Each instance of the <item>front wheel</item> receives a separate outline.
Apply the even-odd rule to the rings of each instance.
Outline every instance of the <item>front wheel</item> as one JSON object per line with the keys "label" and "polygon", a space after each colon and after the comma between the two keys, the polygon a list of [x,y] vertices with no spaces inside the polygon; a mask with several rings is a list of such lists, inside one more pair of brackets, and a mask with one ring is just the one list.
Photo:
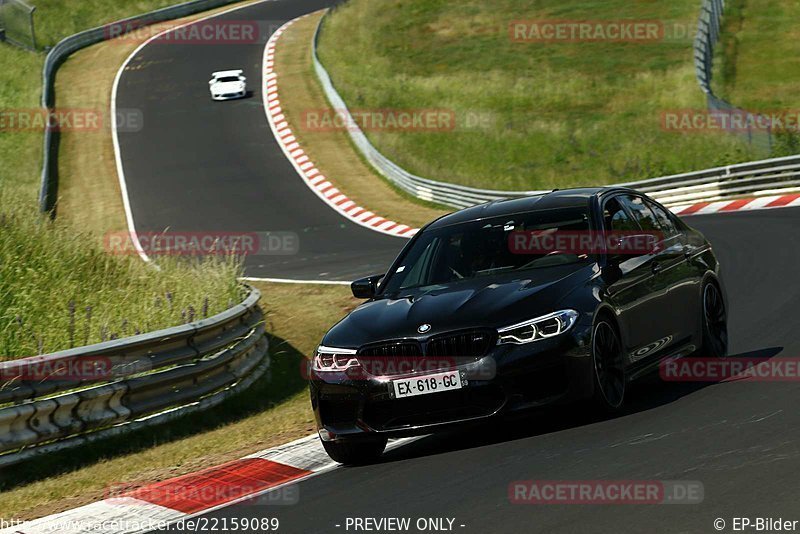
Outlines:
{"label": "front wheel", "polygon": [[625,368],[621,341],[615,327],[608,320],[600,319],[594,326],[592,338],[592,355],[594,371],[594,393],[593,398],[594,404],[601,412],[613,412],[617,410],[623,405],[626,386]]}
{"label": "front wheel", "polygon": [[697,354],[702,357],[721,358],[727,356],[728,348],[727,315],[721,292],[715,282],[707,282],[703,289],[703,303],[702,346]]}
{"label": "front wheel", "polygon": [[374,439],[366,439],[347,441],[321,441],[326,452],[333,461],[347,465],[362,465],[371,463],[377,460],[383,452],[387,443],[387,438],[380,438]]}

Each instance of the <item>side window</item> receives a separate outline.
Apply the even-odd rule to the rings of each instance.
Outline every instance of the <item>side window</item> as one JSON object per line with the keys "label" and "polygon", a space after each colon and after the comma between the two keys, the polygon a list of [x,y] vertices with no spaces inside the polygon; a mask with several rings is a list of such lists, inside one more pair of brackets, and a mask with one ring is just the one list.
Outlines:
{"label": "side window", "polygon": [[640,229],[637,223],[631,219],[619,201],[619,197],[614,197],[605,202],[603,210],[604,229],[611,231],[638,231]]}
{"label": "side window", "polygon": [[652,211],[645,204],[643,198],[629,195],[621,195],[615,198],[619,198],[621,203],[627,207],[639,224],[642,230],[646,231],[662,231],[661,227]]}
{"label": "side window", "polygon": [[678,234],[679,232],[669,214],[664,209],[652,202],[646,201],[647,206],[649,207],[654,214],[657,220],[661,230],[664,233],[665,237],[671,237]]}

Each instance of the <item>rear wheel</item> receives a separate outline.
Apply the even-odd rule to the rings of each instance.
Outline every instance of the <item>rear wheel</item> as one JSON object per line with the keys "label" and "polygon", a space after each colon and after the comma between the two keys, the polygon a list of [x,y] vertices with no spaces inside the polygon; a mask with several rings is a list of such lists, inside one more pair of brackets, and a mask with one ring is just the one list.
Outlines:
{"label": "rear wheel", "polygon": [[622,345],[616,328],[608,320],[600,318],[594,326],[592,338],[592,354],[594,370],[594,404],[602,411],[611,412],[620,408],[624,401],[626,381]]}
{"label": "rear wheel", "polygon": [[722,358],[728,355],[727,315],[723,298],[719,287],[713,282],[707,282],[703,289],[703,315],[702,346],[697,354],[702,357]]}
{"label": "rear wheel", "polygon": [[347,465],[362,465],[371,463],[377,460],[383,452],[387,443],[387,438],[371,438],[348,441],[322,441],[323,447],[330,458],[337,462]]}

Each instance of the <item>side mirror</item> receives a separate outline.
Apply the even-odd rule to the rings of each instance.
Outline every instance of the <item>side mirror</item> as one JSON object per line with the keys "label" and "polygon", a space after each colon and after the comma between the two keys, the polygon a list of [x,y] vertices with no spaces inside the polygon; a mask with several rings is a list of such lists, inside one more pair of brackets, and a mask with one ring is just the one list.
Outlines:
{"label": "side mirror", "polygon": [[379,281],[385,276],[381,274],[371,276],[357,280],[351,283],[351,290],[354,296],[355,297],[361,299],[370,299],[374,297],[376,293]]}
{"label": "side mirror", "polygon": [[208,85],[210,85],[214,84],[216,80],[215,79],[211,79],[210,81],[209,79]]}

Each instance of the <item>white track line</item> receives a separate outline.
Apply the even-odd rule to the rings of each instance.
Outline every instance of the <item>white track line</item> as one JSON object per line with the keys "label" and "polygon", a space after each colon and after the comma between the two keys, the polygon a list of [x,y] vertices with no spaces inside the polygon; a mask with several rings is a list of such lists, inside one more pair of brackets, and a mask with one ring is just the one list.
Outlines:
{"label": "white track line", "polygon": [[[229,9],[169,28],[152,36],[138,46],[126,59],[117,71],[115,77],[111,92],[111,100],[110,109],[112,128],[112,137],[118,178],[129,234],[135,249],[141,259],[157,268],[142,246],[137,234],[129,196],[122,158],[117,125],[117,99],[118,89],[122,75],[129,64],[144,48],[154,40],[170,32],[242,9],[274,0],[261,0]],[[311,280],[301,280],[270,278],[242,277],[243,281],[259,281],[279,283],[284,283],[340,285],[349,285],[351,282],[341,281]]]}
{"label": "white track line", "polygon": [[275,283],[298,284],[308,284],[331,285],[350,285],[351,281],[339,281],[317,280],[296,280],[292,279],[270,278],[248,277],[241,277],[240,280],[251,282],[266,282]]}
{"label": "white track line", "polygon": [[[169,523],[186,518],[187,514],[132,498],[115,498],[101,501],[57,514],[52,515],[0,530],[4,533],[96,532],[146,532],[154,526],[153,522],[163,521]],[[122,73],[132,59],[148,44],[157,37],[180,28],[271,0],[260,0],[253,3],[223,11],[170,29],[153,36],[139,46],[126,60],[117,72],[112,89],[111,108],[113,141],[118,174],[129,232],[139,255],[145,262],[151,262],[137,238],[127,190],[117,132],[116,111],[116,95]],[[281,460],[287,464],[310,469],[312,476],[337,468],[338,464],[328,460],[315,434],[291,443],[254,454],[250,458],[258,457],[275,461]],[[350,283],[343,281],[309,281],[246,277],[242,280],[288,283],[314,283],[344,285]],[[296,146],[291,149],[291,155],[279,141],[287,156],[301,175],[305,176],[294,158],[302,154]],[[193,515],[200,515],[219,508],[223,508],[258,495],[253,493],[235,501],[204,510]],[[421,438],[421,436],[393,441],[386,449],[390,450]],[[752,206],[742,209],[759,209],[774,198],[751,202]],[[265,111],[274,131],[274,125],[268,109],[265,90]],[[294,481],[260,492],[266,493],[300,481]],[[800,197],[788,205],[795,206],[800,205]],[[309,185],[321,198],[325,199],[313,186]],[[269,45],[265,50],[264,66]],[[715,203],[715,208],[719,205],[726,203]],[[384,222],[376,226],[385,226]]]}
{"label": "white track line", "polygon": [[112,135],[117,172],[126,218],[129,233],[134,246],[138,254],[145,262],[153,263],[142,246],[137,236],[127,186],[122,159],[117,128],[117,96],[119,84],[123,73],[132,59],[152,41],[170,32],[236,11],[274,0],[258,0],[248,4],[235,7],[213,14],[167,29],[152,36],[139,45],[126,59],[117,72],[112,86],[110,111],[111,113]]}

